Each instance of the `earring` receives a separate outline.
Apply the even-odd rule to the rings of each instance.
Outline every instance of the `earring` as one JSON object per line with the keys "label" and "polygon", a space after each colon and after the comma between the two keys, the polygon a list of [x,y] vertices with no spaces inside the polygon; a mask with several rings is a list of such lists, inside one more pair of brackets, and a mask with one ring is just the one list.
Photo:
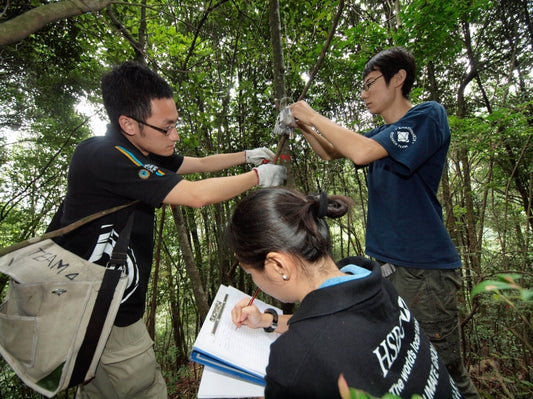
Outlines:
{"label": "earring", "polygon": [[287,277],[284,273],[282,276],[282,279],[285,281],[289,280],[288,279],[288,275]]}

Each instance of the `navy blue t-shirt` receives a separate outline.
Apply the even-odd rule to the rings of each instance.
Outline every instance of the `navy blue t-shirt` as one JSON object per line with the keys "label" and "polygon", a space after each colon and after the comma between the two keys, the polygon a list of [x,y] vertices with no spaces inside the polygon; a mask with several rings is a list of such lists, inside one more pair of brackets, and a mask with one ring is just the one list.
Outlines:
{"label": "navy blue t-shirt", "polygon": [[144,313],[146,292],[152,264],[154,211],[156,207],[160,207],[165,197],[183,178],[176,173],[183,161],[183,157],[177,154],[167,157],[145,156],[120,133],[110,128],[106,135],[89,138],[78,145],[73,155],[69,168],[67,192],[61,213],[58,217],[59,225],[53,228],[65,226],[91,214],[136,200],[142,201],[133,208],[131,206],[91,222],[55,240],[64,248],[96,264],[106,265],[115,244],[131,213],[134,212],[134,222],[129,242],[126,271],[128,278],[128,284],[115,321],[116,326],[127,326],[139,320]]}
{"label": "navy blue t-shirt", "polygon": [[380,126],[365,135],[375,140],[385,148],[390,155],[370,164],[368,174],[368,221],[366,235],[366,253],[374,258],[400,266],[430,269],[451,269],[461,267],[461,262],[458,253],[443,223],[442,208],[437,197],[438,189],[450,142],[450,131],[445,109],[439,103],[431,101],[416,106],[409,110],[404,117],[392,124]]}

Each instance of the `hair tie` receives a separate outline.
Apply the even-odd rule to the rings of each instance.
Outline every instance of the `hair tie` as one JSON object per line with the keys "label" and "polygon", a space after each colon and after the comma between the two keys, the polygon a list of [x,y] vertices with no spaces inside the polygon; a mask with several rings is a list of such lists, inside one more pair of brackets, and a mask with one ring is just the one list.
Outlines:
{"label": "hair tie", "polygon": [[324,218],[327,214],[328,208],[328,197],[326,192],[322,191],[320,194],[319,203],[319,208],[317,216],[320,218]]}

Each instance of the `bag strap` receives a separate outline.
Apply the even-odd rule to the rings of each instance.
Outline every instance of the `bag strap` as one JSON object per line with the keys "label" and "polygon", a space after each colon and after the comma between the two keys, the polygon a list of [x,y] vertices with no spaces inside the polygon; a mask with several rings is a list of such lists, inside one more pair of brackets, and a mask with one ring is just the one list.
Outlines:
{"label": "bag strap", "polygon": [[69,388],[75,386],[84,382],[102,333],[109,309],[111,305],[115,291],[124,267],[127,261],[127,251],[135,213],[133,211],[129,216],[126,224],[121,232],[112,252],[111,256],[107,264],[106,269],[94,306],[84,338],[78,353],[69,384]]}
{"label": "bag strap", "polygon": [[127,251],[131,232],[133,224],[134,212],[132,212],[129,217],[125,227],[123,229],[114,247],[110,258],[107,264],[106,268],[117,269],[122,270],[123,266],[125,266],[127,261]]}
{"label": "bag strap", "polygon": [[40,236],[31,238],[14,244],[8,247],[0,249],[0,257],[6,254],[29,245],[59,236],[70,232],[80,227],[85,224],[104,216],[115,212],[140,202],[140,200],[135,200],[128,203],[97,212],[93,214],[80,219],[66,226],[56,230],[48,232]]}
{"label": "bag strap", "polygon": [[68,387],[73,387],[84,382],[95,353],[113,298],[118,283],[122,273],[120,270],[106,269],[101,285],[99,289],[89,321],[88,326],[85,330],[85,336],[78,352]]}

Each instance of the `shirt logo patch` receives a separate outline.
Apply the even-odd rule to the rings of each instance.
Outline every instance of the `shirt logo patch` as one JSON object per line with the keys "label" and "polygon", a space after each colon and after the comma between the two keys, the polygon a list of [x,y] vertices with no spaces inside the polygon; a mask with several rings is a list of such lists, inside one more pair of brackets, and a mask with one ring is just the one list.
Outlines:
{"label": "shirt logo patch", "polygon": [[412,144],[416,142],[416,135],[410,127],[399,127],[390,133],[390,138],[393,144],[397,147],[403,149],[408,148]]}
{"label": "shirt logo patch", "polygon": [[149,171],[153,173],[154,173],[158,174],[159,171],[160,173],[159,174],[162,174],[162,172],[160,171],[158,166],[151,164],[144,164],[143,166]]}
{"label": "shirt logo patch", "polygon": [[[157,166],[150,164],[144,164],[133,154],[131,152],[120,146],[115,146],[116,150],[117,149],[133,162],[135,165],[146,168],[148,172],[149,171],[156,174],[158,176],[164,176],[165,174],[164,172],[160,170]],[[151,175],[149,173],[145,177],[141,176],[141,171],[138,175],[142,178],[147,178]]]}
{"label": "shirt logo patch", "polygon": [[150,176],[150,172],[148,170],[144,169],[140,169],[138,173],[138,176],[142,179],[148,179]]}

